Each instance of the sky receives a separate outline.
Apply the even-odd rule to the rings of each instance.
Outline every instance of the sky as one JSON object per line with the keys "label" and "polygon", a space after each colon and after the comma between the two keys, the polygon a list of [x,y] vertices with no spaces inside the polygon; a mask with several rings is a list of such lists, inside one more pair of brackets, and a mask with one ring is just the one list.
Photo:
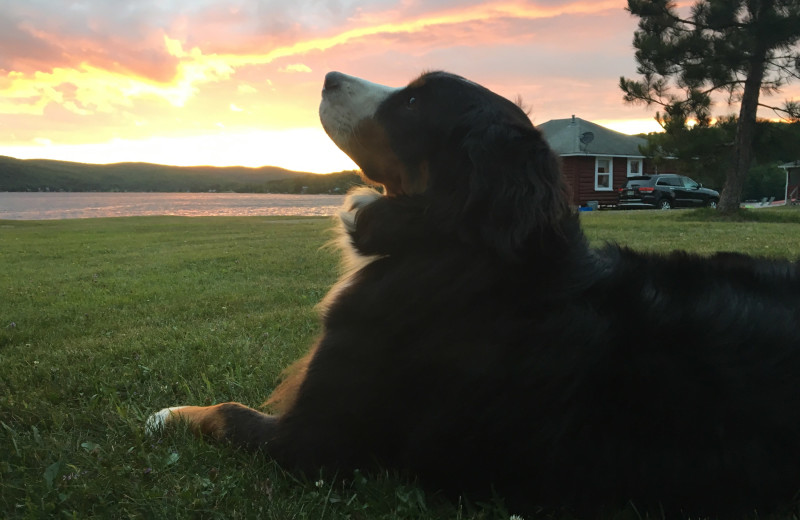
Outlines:
{"label": "sky", "polygon": [[[512,99],[521,97],[536,124],[573,115],[628,133],[660,130],[653,118],[656,108],[623,104],[618,77],[637,78],[632,39],[637,20],[624,10],[625,0],[139,0],[126,2],[106,0],[0,0],[0,154],[20,158],[43,158],[98,163],[133,161],[180,165],[209,165],[278,166],[293,170],[323,173],[357,168],[327,137],[318,122],[318,106],[325,73],[336,70],[390,86],[403,86],[426,70],[444,70],[464,76]],[[772,100],[800,99],[800,87],[792,84]],[[736,111],[723,103],[715,108],[720,116]]]}

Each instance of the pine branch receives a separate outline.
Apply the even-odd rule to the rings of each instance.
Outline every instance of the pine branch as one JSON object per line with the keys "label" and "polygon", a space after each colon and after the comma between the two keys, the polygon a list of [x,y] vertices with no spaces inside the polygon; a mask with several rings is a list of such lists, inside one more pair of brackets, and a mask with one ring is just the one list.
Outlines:
{"label": "pine branch", "polygon": [[786,122],[795,122],[800,120],[800,102],[786,101],[784,106],[782,107],[775,106],[759,103],[759,107],[765,108],[773,111],[777,117]]}

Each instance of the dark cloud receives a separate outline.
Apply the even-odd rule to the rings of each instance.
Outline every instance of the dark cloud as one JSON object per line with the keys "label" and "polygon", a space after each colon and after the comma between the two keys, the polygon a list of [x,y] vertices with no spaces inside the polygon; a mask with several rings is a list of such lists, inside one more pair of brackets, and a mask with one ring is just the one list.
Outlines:
{"label": "dark cloud", "polygon": [[22,29],[19,22],[9,17],[7,12],[0,12],[0,68],[9,71],[18,69],[15,65],[20,62],[22,58],[31,70],[39,70],[42,66],[51,67],[55,58],[60,56],[60,50],[55,46],[34,36],[28,31]]}
{"label": "dark cloud", "polygon": [[399,0],[241,0],[237,2],[227,2],[215,0],[198,3],[186,2],[186,7],[178,11],[180,23],[174,23],[171,34],[178,35],[190,47],[200,47],[206,53],[253,52],[267,52],[276,47],[286,46],[298,41],[324,37],[341,31],[347,24],[365,14],[384,11]]}

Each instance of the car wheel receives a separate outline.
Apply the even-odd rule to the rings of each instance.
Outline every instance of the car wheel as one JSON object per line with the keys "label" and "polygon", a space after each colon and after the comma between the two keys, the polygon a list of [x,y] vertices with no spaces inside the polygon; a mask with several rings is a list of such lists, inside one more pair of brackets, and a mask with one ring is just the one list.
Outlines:
{"label": "car wheel", "polygon": [[672,208],[672,206],[671,202],[667,199],[661,199],[658,204],[658,208],[662,210],[668,210]]}
{"label": "car wheel", "polygon": [[718,201],[714,199],[710,199],[707,203],[707,207],[714,209],[718,208],[717,207]]}

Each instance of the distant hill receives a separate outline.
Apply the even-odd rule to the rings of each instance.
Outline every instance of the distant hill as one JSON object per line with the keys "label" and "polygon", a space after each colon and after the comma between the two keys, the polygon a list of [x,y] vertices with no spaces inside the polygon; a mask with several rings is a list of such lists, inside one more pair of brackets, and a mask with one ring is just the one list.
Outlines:
{"label": "distant hill", "polygon": [[243,167],[182,167],[143,163],[121,163],[101,165],[49,160],[22,160],[0,155],[0,191],[47,191],[100,192],[206,192],[210,191],[227,192],[284,193],[335,193],[347,191],[351,186],[364,183],[361,177],[354,171],[325,174],[316,174],[291,171],[276,167],[247,168]]}

